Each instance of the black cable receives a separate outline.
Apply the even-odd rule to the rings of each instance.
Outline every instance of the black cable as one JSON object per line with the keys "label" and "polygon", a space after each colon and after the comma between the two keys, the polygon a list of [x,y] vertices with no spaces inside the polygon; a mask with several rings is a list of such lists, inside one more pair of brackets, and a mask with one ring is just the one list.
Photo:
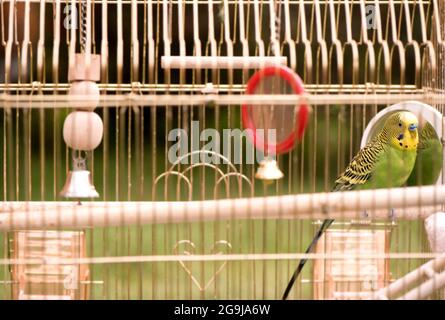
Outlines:
{"label": "black cable", "polygon": [[[334,221],[333,219],[327,219],[323,221],[323,222],[312,241],[308,248],[306,250],[305,254],[307,254],[311,253],[315,246],[318,241],[322,235],[329,227]],[[301,259],[288,284],[283,294],[282,299],[282,300],[286,300],[291,290],[293,285],[298,277],[307,261],[307,259]]]}

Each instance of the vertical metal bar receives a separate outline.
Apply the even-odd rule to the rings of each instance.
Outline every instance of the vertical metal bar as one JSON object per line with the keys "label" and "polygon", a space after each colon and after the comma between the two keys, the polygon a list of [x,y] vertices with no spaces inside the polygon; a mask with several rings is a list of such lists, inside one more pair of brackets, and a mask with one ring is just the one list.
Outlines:
{"label": "vertical metal bar", "polygon": [[[37,52],[37,81],[42,84],[45,82],[44,65],[45,47],[45,0],[40,0],[40,4],[39,29],[39,36]],[[39,110],[39,126],[40,138],[39,142],[40,162],[40,199],[43,200],[45,199],[45,184],[46,178],[45,174],[46,170],[45,165],[45,155],[46,151],[45,144],[45,111],[43,108]],[[39,92],[41,95],[41,86]]]}
{"label": "vertical metal bar", "polygon": [[[163,0],[162,12],[163,28],[163,33],[164,53],[167,57],[171,55],[172,31],[172,17],[173,5],[166,0]],[[167,107],[165,111],[165,136],[168,136],[169,131],[171,127],[173,118],[172,107]],[[168,299],[168,287],[171,282],[167,280],[171,279],[172,273],[169,263],[163,264],[164,274],[166,276],[166,280],[164,294],[164,298]],[[163,240],[164,248],[169,248],[170,234],[169,230],[170,228],[170,224],[167,224],[163,229]],[[164,82],[168,87],[171,83],[171,71],[167,69],[164,72]],[[165,180],[164,198],[168,197],[166,191],[167,189],[168,179]],[[164,150],[164,154],[168,154],[168,144],[166,141]],[[167,169],[169,165],[166,157],[164,163],[164,168]],[[167,92],[169,90],[167,87]]]}
{"label": "vertical metal bar", "polygon": [[[109,199],[109,188],[110,180],[109,173],[110,167],[109,160],[111,156],[110,149],[110,112],[108,108],[103,108],[103,119],[104,131],[102,143],[103,147],[102,155],[102,184],[103,182],[102,196],[105,202]],[[109,67],[108,19],[108,2],[106,0],[101,2],[101,80],[101,84],[105,84],[105,88],[102,93],[107,93],[106,85],[109,81],[108,73]],[[110,281],[110,266],[104,265],[98,270],[102,271],[103,276],[102,299],[109,299]],[[102,239],[102,250],[101,254],[105,256],[107,252],[109,252],[111,248],[110,243],[110,228],[102,228],[102,237],[98,237],[98,239]]]}
{"label": "vertical metal bar", "polygon": [[[59,191],[59,181],[64,176],[60,170],[62,167],[61,163],[62,159],[61,155],[62,149],[60,143],[60,139],[59,135],[60,131],[60,110],[54,108],[53,113],[53,197],[56,198]],[[52,83],[57,87],[59,84],[59,62],[60,42],[60,38],[61,8],[61,0],[56,0],[55,6],[53,6],[53,28],[54,32],[52,62]],[[75,43],[75,40],[72,40],[67,37],[67,45]],[[71,37],[76,34],[71,29]],[[75,6],[70,8],[74,11]],[[57,90],[55,90],[55,94],[57,94]],[[70,4],[73,5],[74,1]]]}
{"label": "vertical metal bar", "polygon": [[[153,12],[153,5],[152,0],[148,0],[148,8],[147,6],[148,14],[148,34],[149,52],[148,56],[149,74],[149,80],[151,84],[156,82],[157,69],[155,61],[157,54],[160,32],[161,27],[160,20],[160,7],[159,2],[156,6],[156,22],[157,20],[156,36],[154,35],[153,28],[154,19]],[[154,181],[157,174],[157,162],[156,153],[157,155],[156,140],[157,125],[156,116],[156,107],[150,107],[150,124],[151,128],[150,133],[151,153],[150,151],[151,165],[151,188],[154,188]],[[157,289],[156,285],[157,271],[157,264],[151,264],[151,288],[152,286],[151,295],[151,299],[156,299],[156,295]],[[157,240],[156,226],[152,225],[151,228],[151,254],[156,254]],[[154,191],[152,194],[156,194]]]}
{"label": "vertical metal bar", "polygon": [[[69,31],[70,35],[69,40],[67,39],[69,46],[69,70],[74,69],[75,59],[76,37],[76,30],[72,25]],[[59,30],[60,22],[60,0],[56,0],[56,11],[57,18],[55,17],[54,31],[57,39],[60,43],[60,34]],[[59,58],[58,51],[57,47],[57,56],[55,56],[56,51],[53,51],[53,61],[57,60],[53,64],[53,68],[58,68]],[[76,5],[76,0],[71,0],[71,13],[76,12],[75,16],[77,19],[77,11],[75,11]]]}
{"label": "vertical metal bar", "polygon": [[124,50],[123,52],[124,47],[123,36],[123,15],[122,0],[117,0],[117,49],[116,47],[117,53],[117,82],[118,84],[122,84],[123,80],[123,60]]}
{"label": "vertical metal bar", "polygon": [[[133,110],[129,109],[128,113],[127,136],[127,201],[132,201],[132,152],[133,154],[132,147],[132,127],[133,123],[132,116]],[[126,299],[130,299],[131,295],[132,282],[131,277],[132,273],[129,264],[127,264],[125,270],[125,271],[129,276],[126,281],[127,281],[127,295]],[[126,227],[125,231],[127,234],[126,240],[127,244],[125,250],[124,248],[123,254],[128,255],[130,254],[131,238],[131,227]]]}
{"label": "vertical metal bar", "polygon": [[[215,27],[213,9],[213,0],[209,0],[207,4],[208,10],[208,43],[210,46],[210,54],[213,58],[214,57],[218,55],[217,48],[217,43],[215,37]],[[212,83],[217,83],[217,71],[212,71]]]}
{"label": "vertical metal bar", "polygon": [[14,11],[16,4],[15,5],[15,0],[11,0],[9,4],[8,27],[8,38],[6,43],[5,52],[5,84],[9,84],[11,80],[10,79],[11,74],[12,58],[12,48],[14,36],[14,24],[15,18]]}
{"label": "vertical metal bar", "polygon": [[21,69],[20,67],[21,75],[21,79],[22,83],[28,82],[28,78],[29,74],[28,65],[29,58],[28,57],[28,47],[31,45],[30,40],[30,0],[25,0],[24,16],[23,21],[23,39],[21,49]]}
{"label": "vertical metal bar", "polygon": [[131,44],[131,51],[132,61],[131,76],[132,82],[137,82],[139,78],[139,49],[138,30],[137,25],[138,27],[138,9],[137,11],[138,1],[136,0],[131,0],[131,39],[132,37]]}
{"label": "vertical metal bar", "polygon": [[86,68],[89,68],[91,63],[92,43],[92,15],[91,8],[92,10],[91,4],[91,0],[84,0],[82,1],[86,1],[86,22],[83,23],[86,23],[86,42],[85,51],[86,55],[85,60],[85,64]]}

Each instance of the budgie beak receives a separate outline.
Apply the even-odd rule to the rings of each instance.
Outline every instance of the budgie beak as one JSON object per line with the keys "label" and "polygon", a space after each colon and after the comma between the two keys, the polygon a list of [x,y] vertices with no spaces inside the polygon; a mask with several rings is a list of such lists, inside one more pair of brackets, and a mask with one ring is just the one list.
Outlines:
{"label": "budgie beak", "polygon": [[418,125],[416,124],[410,124],[408,128],[408,130],[412,132],[416,130],[418,127]]}

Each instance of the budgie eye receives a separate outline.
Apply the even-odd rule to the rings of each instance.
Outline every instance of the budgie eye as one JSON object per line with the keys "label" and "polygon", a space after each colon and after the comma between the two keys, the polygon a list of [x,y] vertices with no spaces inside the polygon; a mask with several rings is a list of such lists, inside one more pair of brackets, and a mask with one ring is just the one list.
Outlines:
{"label": "budgie eye", "polygon": [[399,123],[399,127],[403,126],[402,125],[402,123]]}

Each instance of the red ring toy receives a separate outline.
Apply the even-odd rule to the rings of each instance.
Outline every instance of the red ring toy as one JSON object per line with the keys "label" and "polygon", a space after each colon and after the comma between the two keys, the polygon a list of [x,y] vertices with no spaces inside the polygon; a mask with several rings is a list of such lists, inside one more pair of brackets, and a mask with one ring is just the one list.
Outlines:
{"label": "red ring toy", "polygon": [[[242,118],[243,126],[249,130],[249,135],[255,146],[263,151],[267,150],[268,153],[273,153],[277,154],[282,153],[286,153],[292,149],[296,140],[301,141],[308,122],[309,114],[309,108],[306,103],[302,103],[298,111],[295,121],[295,128],[291,134],[283,141],[275,145],[271,145],[264,142],[262,138],[256,136],[256,128],[251,117],[248,115],[253,106],[246,104],[242,104]],[[247,81],[246,94],[253,94],[259,84],[265,77],[278,75],[288,83],[296,94],[304,94],[304,89],[303,84],[299,76],[290,68],[282,66],[275,66],[271,67],[267,67],[258,71]]]}

